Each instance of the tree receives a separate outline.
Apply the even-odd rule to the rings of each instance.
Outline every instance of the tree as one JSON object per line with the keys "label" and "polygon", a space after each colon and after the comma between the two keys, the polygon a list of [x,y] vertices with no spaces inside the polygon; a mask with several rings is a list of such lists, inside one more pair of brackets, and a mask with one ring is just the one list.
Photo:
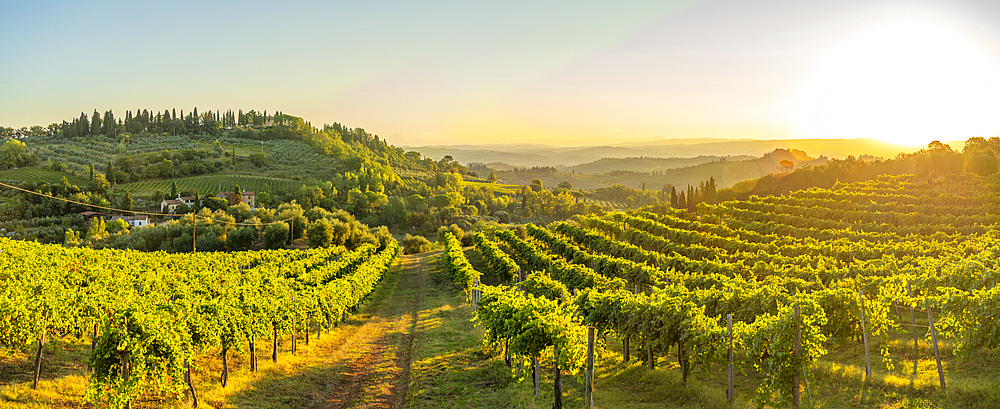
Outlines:
{"label": "tree", "polygon": [[267,155],[263,153],[255,153],[250,156],[250,162],[255,166],[259,168],[260,167],[266,166],[267,162]]}
{"label": "tree", "polygon": [[97,110],[94,110],[91,121],[90,126],[90,130],[89,134],[95,136],[101,134],[101,118]]}
{"label": "tree", "polygon": [[537,178],[536,178],[531,181],[530,186],[531,190],[535,192],[540,192],[543,188],[543,184],[541,180]]}
{"label": "tree", "polygon": [[335,231],[334,228],[326,218],[321,218],[310,224],[307,233],[308,241],[311,247],[315,248],[320,247],[329,247],[333,240]]}
{"label": "tree", "polygon": [[94,167],[92,163],[89,167],[89,179],[92,183],[94,180],[95,175],[94,172]]}
{"label": "tree", "polygon": [[111,186],[104,174],[96,174],[93,179],[92,188],[98,193],[102,195],[106,193],[110,188]]}
{"label": "tree", "polygon": [[115,121],[114,116],[111,110],[105,112],[103,123],[103,132],[105,136],[109,137],[113,137],[117,136],[116,122]]}
{"label": "tree", "polygon": [[173,162],[167,159],[163,159],[157,166],[157,172],[160,178],[167,178],[173,176]]}
{"label": "tree", "polygon": [[27,147],[25,143],[16,139],[10,139],[5,141],[2,147],[0,147],[0,167],[6,168],[19,167],[26,163],[25,159]]}
{"label": "tree", "polygon": [[277,249],[284,248],[285,244],[289,235],[289,227],[287,223],[283,222],[279,222],[268,225],[265,229],[263,236],[263,244],[266,249]]}
{"label": "tree", "polygon": [[246,251],[251,249],[256,239],[257,234],[255,228],[243,226],[229,233],[226,240],[226,248],[230,251]]}
{"label": "tree", "polygon": [[125,193],[121,203],[121,209],[128,211],[133,210],[133,203],[132,205],[133,199],[129,189],[125,189]]}
{"label": "tree", "polygon": [[126,234],[128,231],[128,223],[122,219],[118,218],[106,224],[106,229],[111,233],[125,232]]}
{"label": "tree", "polygon": [[573,184],[567,181],[562,181],[564,182],[560,182],[557,186],[558,188],[568,190],[572,190],[573,188]]}
{"label": "tree", "polygon": [[104,219],[100,217],[94,217],[89,226],[87,234],[87,240],[90,241],[102,239],[103,237],[107,236],[107,233]]}
{"label": "tree", "polygon": [[227,200],[220,198],[216,196],[207,196],[203,201],[203,206],[213,211],[227,208],[229,206],[229,202]]}
{"label": "tree", "polygon": [[115,176],[115,171],[114,167],[113,162],[109,160],[106,169],[105,173],[109,181],[112,185],[116,185],[117,183]]}
{"label": "tree", "polygon": [[80,242],[80,236],[79,232],[74,232],[73,228],[68,228],[64,235],[64,242],[67,247],[75,247],[79,246]]}
{"label": "tree", "polygon": [[783,170],[786,173],[790,172],[793,167],[794,167],[794,163],[792,161],[786,160],[780,160],[779,165]]}
{"label": "tree", "polygon": [[489,183],[496,183],[498,179],[497,178],[492,171],[491,171],[487,179]]}
{"label": "tree", "polygon": [[171,194],[170,199],[174,199],[178,197],[178,193],[176,181],[172,181],[171,186]]}

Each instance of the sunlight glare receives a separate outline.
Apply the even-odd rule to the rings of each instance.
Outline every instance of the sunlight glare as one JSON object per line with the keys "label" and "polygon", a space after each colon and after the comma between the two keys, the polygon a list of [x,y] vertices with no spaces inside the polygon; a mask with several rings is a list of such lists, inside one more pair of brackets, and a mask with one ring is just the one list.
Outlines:
{"label": "sunlight glare", "polygon": [[816,74],[803,90],[803,97],[795,115],[800,132],[812,138],[875,138],[902,145],[924,145],[933,140],[964,140],[973,136],[991,136],[1000,126],[1000,80],[996,66],[988,57],[958,36],[944,28],[924,23],[911,22],[890,25],[861,36],[831,54],[822,70]]}

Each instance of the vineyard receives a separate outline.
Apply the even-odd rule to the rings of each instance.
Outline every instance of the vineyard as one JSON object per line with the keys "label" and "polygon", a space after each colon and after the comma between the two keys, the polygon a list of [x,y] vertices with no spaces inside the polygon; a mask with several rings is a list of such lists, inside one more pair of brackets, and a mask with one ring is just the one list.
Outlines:
{"label": "vineyard", "polygon": [[38,167],[27,167],[22,168],[0,171],[0,181],[44,183],[55,185],[60,183],[65,176],[70,184],[79,185],[83,185],[87,182],[85,179],[65,173],[49,169]]}
{"label": "vineyard", "polygon": [[142,401],[141,407],[160,407],[186,398],[196,407],[199,394],[191,378],[191,361],[207,354],[220,355],[222,364],[217,380],[225,387],[229,376],[229,360],[238,357],[256,372],[258,343],[271,344],[269,360],[278,362],[278,342],[287,338],[295,355],[297,340],[303,338],[308,345],[311,331],[317,336],[336,326],[370,294],[397,257],[400,248],[394,240],[381,250],[367,243],[349,252],[341,247],[307,250],[275,250],[223,253],[170,254],[112,250],[72,249],[0,238],[0,324],[0,345],[16,350],[31,349],[35,354],[32,387],[38,387],[44,351],[79,342],[90,342],[87,364],[92,370],[86,389],[86,399],[100,407],[128,407],[131,402]]}
{"label": "vineyard", "polygon": [[[933,384],[919,387],[944,394],[949,376],[963,375],[943,366],[945,348],[961,361],[988,358],[1000,344],[995,311],[1000,302],[999,236],[995,233],[997,197],[993,180],[971,176],[953,177],[929,184],[904,176],[796,192],[780,197],[753,197],[748,200],[699,205],[696,213],[666,208],[584,217],[540,227],[528,224],[522,234],[500,229],[491,236],[476,235],[475,247],[485,263],[478,272],[466,258],[454,237],[447,237],[444,265],[455,282],[466,289],[488,344],[503,352],[512,367],[554,365],[557,392],[561,372],[576,373],[584,366],[588,325],[598,332],[599,349],[619,351],[625,363],[637,357],[651,369],[672,355],[684,384],[694,368],[732,368],[728,379],[753,384],[749,396],[736,396],[729,385],[728,398],[763,406],[808,405],[818,390],[816,370],[831,350],[864,349],[853,365],[861,367],[865,384],[901,379],[909,376],[902,363],[926,362],[937,366]],[[990,393],[974,387],[972,391],[948,389],[947,400],[962,396],[979,403]],[[484,274],[499,280],[498,285],[482,285]]]}
{"label": "vineyard", "polygon": [[[196,190],[201,195],[223,191],[232,191],[238,184],[243,190],[258,192],[263,191],[288,193],[297,191],[304,183],[289,179],[282,179],[259,176],[243,175],[233,175],[217,174],[215,175],[195,176],[175,179],[178,191]],[[171,192],[172,180],[153,180],[151,181],[134,182],[121,185],[123,189],[129,189],[133,194],[144,195],[150,195],[158,191],[167,195]]]}

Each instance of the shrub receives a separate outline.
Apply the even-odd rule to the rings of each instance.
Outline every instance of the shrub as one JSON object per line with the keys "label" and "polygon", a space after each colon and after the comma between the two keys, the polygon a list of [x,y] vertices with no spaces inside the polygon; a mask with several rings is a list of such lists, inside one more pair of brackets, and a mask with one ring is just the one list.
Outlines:
{"label": "shrub", "polygon": [[408,234],[403,238],[403,244],[404,254],[416,254],[426,252],[431,249],[431,242],[422,236],[412,236]]}

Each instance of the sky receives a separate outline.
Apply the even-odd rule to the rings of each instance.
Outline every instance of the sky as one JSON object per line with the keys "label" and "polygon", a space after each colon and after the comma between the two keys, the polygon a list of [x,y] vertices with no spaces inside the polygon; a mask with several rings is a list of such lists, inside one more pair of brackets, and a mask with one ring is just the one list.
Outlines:
{"label": "sky", "polygon": [[397,1],[332,2],[308,1],[181,1],[153,4],[131,1],[48,1],[2,2],[0,32],[0,126],[17,127],[48,124],[111,108],[118,116],[135,109],[276,110],[305,118],[315,126],[336,122],[370,131],[397,145],[535,143],[566,146],[678,138],[780,139],[810,137],[875,137],[894,133],[892,141],[922,143],[929,139],[955,140],[996,134],[1000,121],[1000,1],[837,1],[771,0],[496,2],[440,1],[405,2]]}

